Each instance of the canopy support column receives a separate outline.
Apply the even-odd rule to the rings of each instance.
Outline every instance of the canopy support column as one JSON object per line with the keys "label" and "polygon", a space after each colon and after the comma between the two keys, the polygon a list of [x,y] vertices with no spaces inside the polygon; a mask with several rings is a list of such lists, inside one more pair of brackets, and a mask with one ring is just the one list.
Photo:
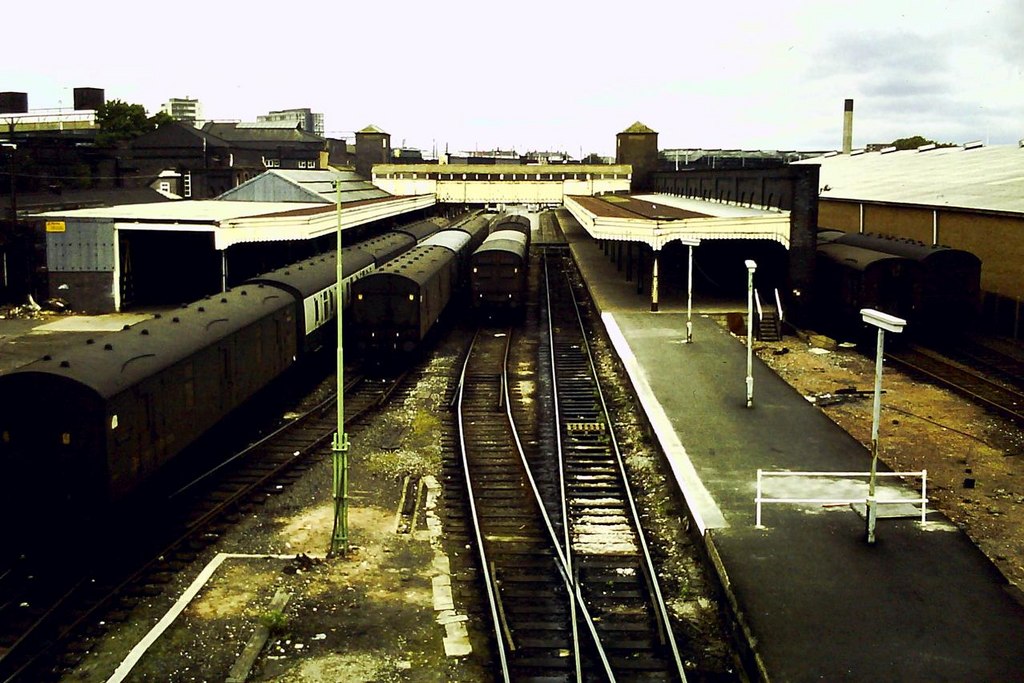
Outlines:
{"label": "canopy support column", "polygon": [[655,249],[653,253],[652,278],[651,281],[651,312],[658,312],[659,278],[659,264],[660,250]]}

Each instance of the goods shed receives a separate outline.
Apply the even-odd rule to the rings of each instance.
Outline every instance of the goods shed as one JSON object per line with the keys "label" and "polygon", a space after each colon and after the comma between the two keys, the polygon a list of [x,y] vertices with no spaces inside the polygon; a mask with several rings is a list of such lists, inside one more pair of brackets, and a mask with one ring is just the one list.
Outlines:
{"label": "goods shed", "polygon": [[799,162],[792,166],[819,166],[819,227],[861,234],[873,234],[917,242],[927,247],[941,245],[973,254],[980,259],[981,325],[987,331],[1024,339],[1024,256],[1024,144],[986,146],[978,142],[944,148],[929,144],[915,150],[887,149],[822,157]]}
{"label": "goods shed", "polygon": [[[339,224],[337,205],[324,203],[197,200],[46,212],[35,216],[45,233],[49,296],[63,299],[72,310],[94,313],[112,312],[135,306],[174,305],[223,290],[251,276],[334,247]],[[380,224],[387,225],[399,216],[417,216],[435,204],[433,196],[387,197],[343,203],[340,219],[341,230],[355,239]]]}

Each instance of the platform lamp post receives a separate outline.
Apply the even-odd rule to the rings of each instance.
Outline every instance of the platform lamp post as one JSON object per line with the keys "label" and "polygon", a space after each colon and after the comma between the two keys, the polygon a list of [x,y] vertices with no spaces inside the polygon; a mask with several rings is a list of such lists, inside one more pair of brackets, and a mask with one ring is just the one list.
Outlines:
{"label": "platform lamp post", "polygon": [[688,247],[687,308],[686,343],[692,343],[692,317],[693,265],[693,249],[701,243],[700,238],[681,238],[680,243]]}
{"label": "platform lamp post", "polygon": [[757,267],[756,262],[748,259],[745,263],[748,275],[747,282],[748,305],[747,328],[747,349],[746,372],[746,407],[753,407],[753,380],[752,371],[753,365],[752,361],[753,321],[753,281],[754,273]]}
{"label": "platform lamp post", "polygon": [[341,205],[341,184],[339,179],[334,182],[336,193],[337,221],[337,280],[335,292],[335,311],[337,322],[337,429],[334,435],[332,448],[334,518],[330,551],[332,555],[339,551],[347,557],[349,549],[348,526],[348,437],[344,430],[344,403],[343,328],[342,313],[344,304]]}
{"label": "platform lamp post", "polygon": [[867,543],[875,544],[875,528],[877,516],[876,489],[876,480],[878,453],[878,436],[880,419],[882,370],[884,351],[884,332],[901,333],[906,324],[906,320],[872,309],[861,309],[862,321],[877,327],[876,359],[871,438],[871,460],[868,496],[866,503]]}

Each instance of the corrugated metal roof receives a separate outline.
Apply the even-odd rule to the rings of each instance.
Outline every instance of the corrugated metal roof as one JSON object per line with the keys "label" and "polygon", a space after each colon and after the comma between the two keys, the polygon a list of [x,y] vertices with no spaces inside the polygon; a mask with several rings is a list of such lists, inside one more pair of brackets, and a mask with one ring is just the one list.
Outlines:
{"label": "corrugated metal roof", "polygon": [[183,200],[181,201],[163,202],[61,211],[53,211],[36,214],[41,217],[58,217],[86,219],[111,219],[119,221],[147,221],[209,223],[279,213],[283,208],[296,209],[323,209],[322,204],[314,203],[282,205],[278,202],[229,202],[213,200]]}
{"label": "corrugated metal roof", "polygon": [[300,170],[296,169],[274,169],[269,170],[222,194],[216,199],[232,201],[275,201],[335,203],[337,196],[334,182],[341,183],[342,204],[391,196],[352,171],[327,169]]}
{"label": "corrugated metal roof", "polygon": [[563,175],[568,174],[612,174],[625,175],[631,173],[632,167],[628,164],[603,165],[553,164],[527,164],[509,163],[487,164],[449,164],[423,163],[421,164],[374,164],[373,169],[375,175],[380,176],[391,173],[491,174],[524,174],[531,176],[549,174]]}
{"label": "corrugated metal roof", "polygon": [[1024,147],[1007,145],[966,149],[962,147],[938,148],[925,151],[910,150],[885,153],[876,152],[816,158],[794,163],[820,165],[820,198],[908,204],[987,211],[1024,213]]}
{"label": "corrugated metal roof", "polygon": [[[335,205],[322,203],[278,202],[256,202],[201,200],[47,212],[35,215],[41,218],[56,218],[113,221],[116,230],[160,231],[175,232],[189,231],[214,233],[214,249],[225,249],[237,243],[310,239],[334,232],[339,228]],[[344,230],[431,207],[437,201],[432,194],[402,197],[388,197],[350,202],[343,205],[340,229]]]}
{"label": "corrugated metal roof", "polygon": [[663,194],[639,194],[633,195],[633,199],[672,207],[701,216],[720,218],[736,218],[764,216],[785,213],[773,208],[769,209],[757,208],[706,200]]}
{"label": "corrugated metal roof", "polygon": [[236,125],[236,129],[274,129],[293,130],[299,128],[300,122],[296,120],[288,121],[268,121],[246,122],[241,122]]}
{"label": "corrugated metal roof", "polygon": [[300,142],[323,143],[325,139],[321,137],[297,128],[261,127],[243,127],[234,122],[209,122],[203,125],[203,131],[236,144],[278,142]]}

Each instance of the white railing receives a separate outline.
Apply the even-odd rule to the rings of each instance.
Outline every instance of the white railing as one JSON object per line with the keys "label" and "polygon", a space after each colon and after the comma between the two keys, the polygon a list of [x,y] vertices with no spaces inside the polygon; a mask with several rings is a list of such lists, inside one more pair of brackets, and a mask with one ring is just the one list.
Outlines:
{"label": "white railing", "polygon": [[782,306],[778,288],[775,288],[774,292],[778,315],[778,323],[782,323],[784,319]]}
{"label": "white railing", "polygon": [[755,288],[753,292],[755,301],[757,314],[759,322],[763,318],[763,314],[762,307],[760,300],[759,295]]}
{"label": "white railing", "polygon": [[[755,527],[762,528],[762,505],[767,503],[794,504],[800,503],[830,505],[846,505],[858,503],[867,503],[867,496],[852,498],[763,498],[763,478],[768,477],[824,477],[835,478],[839,477],[862,478],[871,477],[869,472],[814,472],[768,471],[757,469],[756,516]],[[911,472],[876,472],[876,477],[897,477],[908,476],[921,478],[920,498],[875,499],[875,504],[921,504],[920,520],[922,524],[926,521],[927,509],[927,470]],[[864,482],[866,488],[869,482]]]}

